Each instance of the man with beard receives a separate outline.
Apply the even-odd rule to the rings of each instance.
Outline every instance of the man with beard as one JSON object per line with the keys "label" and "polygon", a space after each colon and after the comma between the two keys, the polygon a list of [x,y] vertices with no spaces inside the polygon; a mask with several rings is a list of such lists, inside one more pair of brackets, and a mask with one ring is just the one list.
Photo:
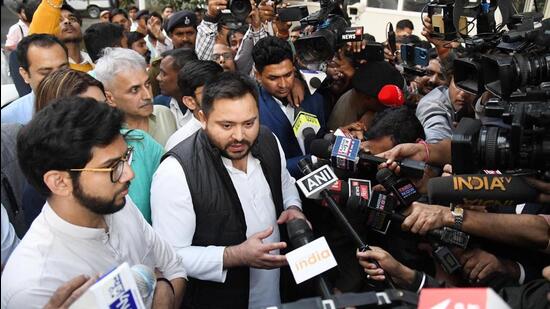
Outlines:
{"label": "man with beard", "polygon": [[81,50],[80,46],[82,41],[82,33],[81,29],[82,21],[75,9],[69,5],[65,4],[61,5],[61,1],[58,8],[43,2],[39,6],[34,15],[30,27],[29,33],[45,33],[54,35],[60,39],[66,46],[68,51],[70,67],[73,69],[85,72],[89,71],[93,69],[93,62],[87,53]]}
{"label": "man with beard", "polygon": [[103,55],[97,62],[94,72],[96,78],[104,85],[107,104],[118,108],[124,112],[124,118],[125,126],[130,129],[139,129],[148,133],[160,144],[164,146],[169,136],[176,131],[176,122],[174,116],[167,107],[160,105],[153,105],[153,100],[150,80],[146,70],[147,66],[143,57],[134,50],[119,47],[115,48],[104,48]]}
{"label": "man with beard", "polygon": [[201,109],[198,113],[203,128],[170,150],[154,175],[151,192],[153,228],[172,245],[183,259],[190,278],[189,288],[183,303],[194,308],[258,308],[281,303],[279,283],[285,281],[279,268],[287,264],[285,256],[278,253],[288,245],[283,240],[287,233],[277,225],[295,218],[305,218],[301,211],[301,202],[293,179],[286,169],[284,153],[274,134],[267,128],[259,125],[258,94],[255,83],[247,76],[230,72],[223,72],[207,83],[203,91]]}
{"label": "man with beard", "polygon": [[182,47],[195,49],[195,42],[197,34],[197,28],[196,15],[192,12],[183,10],[174,13],[168,21],[166,26],[166,30],[172,42],[174,48],[182,48]]}
{"label": "man with beard", "polygon": [[13,253],[2,274],[1,308],[42,308],[60,285],[80,274],[90,277],[107,272],[114,266],[126,262],[131,265],[142,264],[159,271],[162,279],[158,280],[153,300],[153,307],[164,308],[177,308],[184,292],[186,273],[181,260],[170,246],[157,235],[130,200],[126,198],[130,181],[135,176],[130,166],[132,149],[128,147],[120,133],[123,117],[122,112],[90,98],[68,97],[48,106],[36,115],[30,123],[22,129],[18,137],[17,151],[22,170],[29,181],[36,189],[47,197],[43,210]]}

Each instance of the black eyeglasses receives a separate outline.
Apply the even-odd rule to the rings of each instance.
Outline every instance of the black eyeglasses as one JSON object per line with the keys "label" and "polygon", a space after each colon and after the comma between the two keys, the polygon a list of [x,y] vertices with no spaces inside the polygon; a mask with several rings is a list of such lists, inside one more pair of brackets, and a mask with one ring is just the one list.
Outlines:
{"label": "black eyeglasses", "polygon": [[69,169],[69,171],[74,172],[110,172],[110,177],[112,182],[115,183],[119,181],[123,174],[124,170],[124,166],[126,162],[131,162],[132,155],[133,151],[133,147],[129,147],[123,157],[116,161],[112,167],[108,168],[89,168],[73,169]]}

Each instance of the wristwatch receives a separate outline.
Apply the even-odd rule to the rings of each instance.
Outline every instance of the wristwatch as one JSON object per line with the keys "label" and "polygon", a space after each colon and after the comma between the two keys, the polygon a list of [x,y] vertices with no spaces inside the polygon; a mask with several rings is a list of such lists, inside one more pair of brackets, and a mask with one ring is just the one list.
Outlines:
{"label": "wristwatch", "polygon": [[454,219],[454,225],[453,227],[458,230],[462,230],[462,226],[464,218],[464,212],[463,208],[459,207],[460,206],[455,206],[451,204],[451,214],[453,215]]}

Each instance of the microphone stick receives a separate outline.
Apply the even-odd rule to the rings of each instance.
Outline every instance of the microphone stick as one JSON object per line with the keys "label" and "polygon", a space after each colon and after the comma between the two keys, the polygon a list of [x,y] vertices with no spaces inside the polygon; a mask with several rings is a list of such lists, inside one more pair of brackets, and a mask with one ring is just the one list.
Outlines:
{"label": "microphone stick", "polygon": [[[354,229],[339,208],[337,204],[326,189],[321,192],[321,196],[327,201],[328,207],[331,212],[335,217],[338,223],[349,233],[361,252],[364,252],[368,250],[372,250],[361,238]],[[306,159],[301,159],[298,164],[303,174],[306,175],[310,174],[312,170],[309,164]],[[389,274],[385,273],[385,282],[390,288],[395,289],[395,285]],[[382,268],[376,260],[370,261],[375,264],[378,268]]]}

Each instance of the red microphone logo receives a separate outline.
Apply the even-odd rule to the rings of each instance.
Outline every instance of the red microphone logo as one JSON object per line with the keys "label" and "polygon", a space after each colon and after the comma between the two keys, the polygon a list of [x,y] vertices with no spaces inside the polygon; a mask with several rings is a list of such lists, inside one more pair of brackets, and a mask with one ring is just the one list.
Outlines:
{"label": "red microphone logo", "polygon": [[404,104],[405,100],[403,91],[397,86],[392,84],[389,84],[382,87],[378,94],[378,99],[380,103],[386,106],[391,107],[398,107]]}

